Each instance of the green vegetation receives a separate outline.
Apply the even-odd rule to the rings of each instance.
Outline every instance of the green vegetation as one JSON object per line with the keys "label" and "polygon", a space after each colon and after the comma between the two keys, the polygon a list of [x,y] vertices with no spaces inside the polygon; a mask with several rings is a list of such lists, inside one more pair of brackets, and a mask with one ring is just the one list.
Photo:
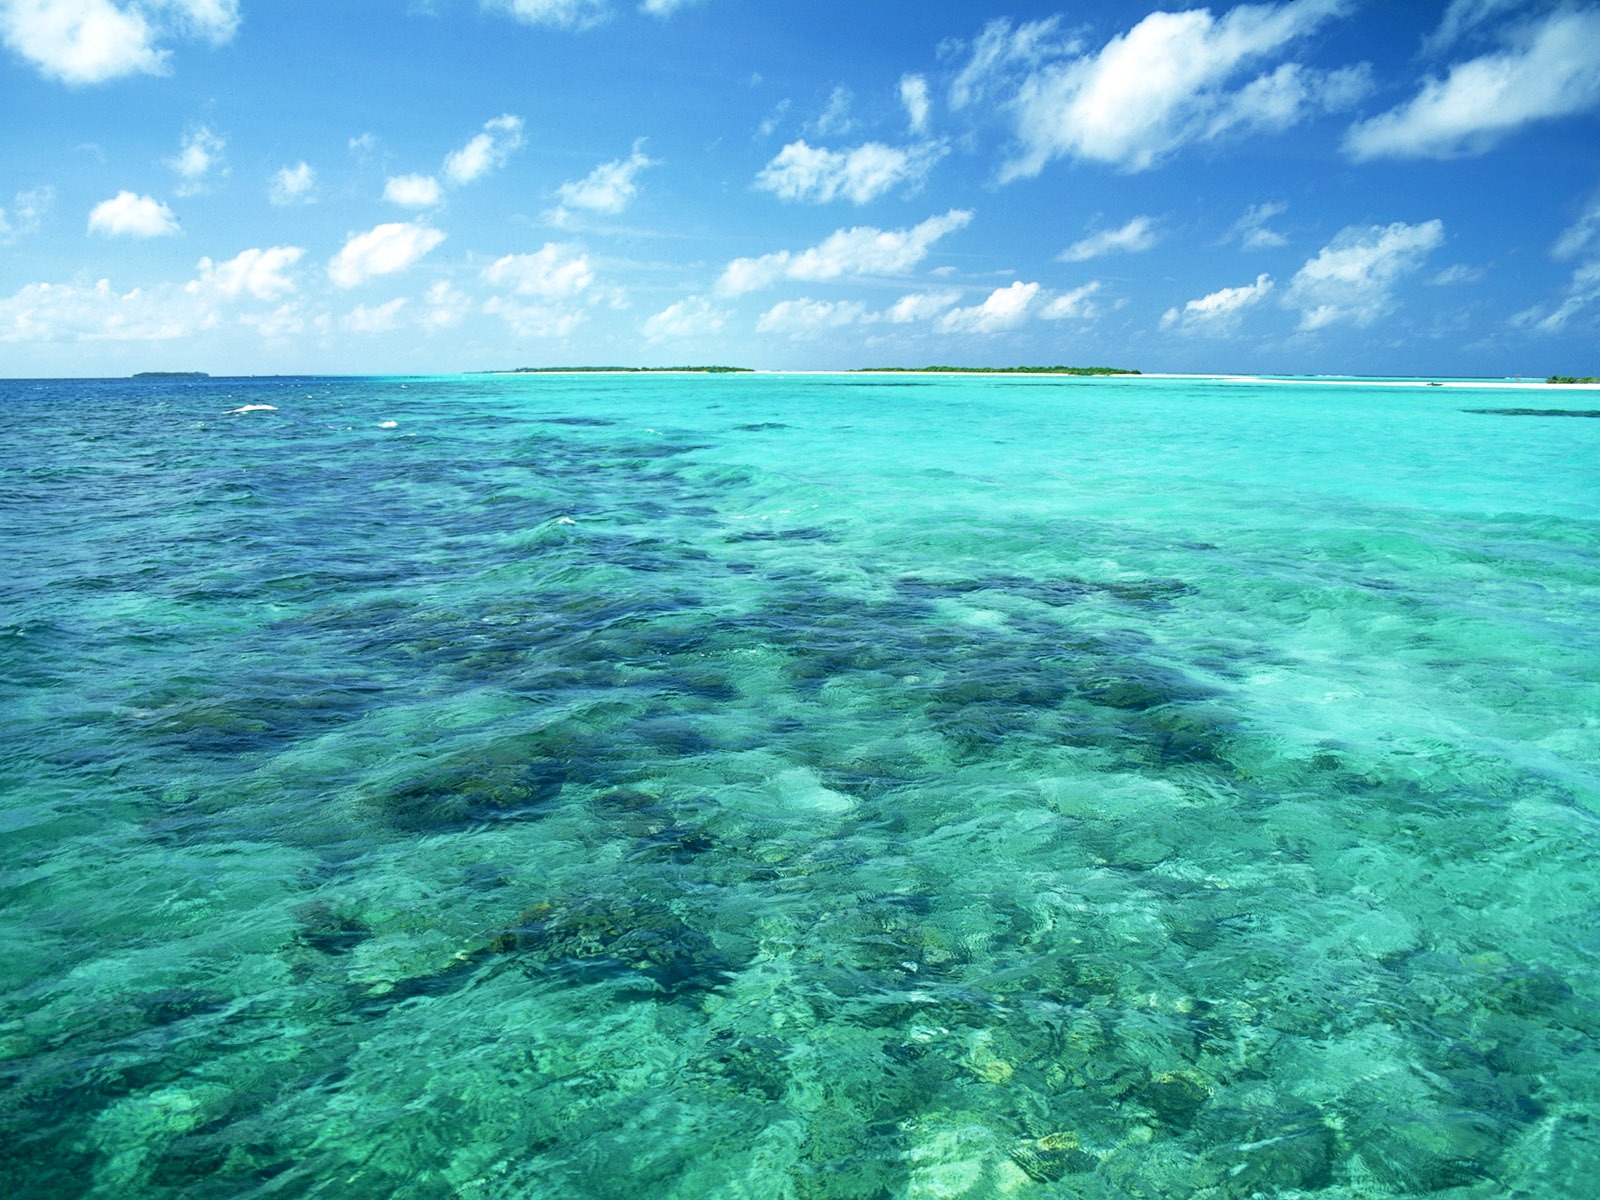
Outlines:
{"label": "green vegetation", "polygon": [[972,367],[933,365],[919,368],[891,367],[861,368],[858,372],[871,373],[963,374],[1030,374],[1088,376],[1139,375],[1137,370],[1095,366],[1087,367],[1053,366]]}
{"label": "green vegetation", "polygon": [[1552,375],[1545,381],[1550,384],[1591,384],[1600,383],[1600,377],[1591,376],[1587,377],[1561,376]]}
{"label": "green vegetation", "polygon": [[750,373],[752,368],[712,365],[708,366],[641,367],[605,366],[527,367],[516,368],[511,373],[700,373],[707,374]]}

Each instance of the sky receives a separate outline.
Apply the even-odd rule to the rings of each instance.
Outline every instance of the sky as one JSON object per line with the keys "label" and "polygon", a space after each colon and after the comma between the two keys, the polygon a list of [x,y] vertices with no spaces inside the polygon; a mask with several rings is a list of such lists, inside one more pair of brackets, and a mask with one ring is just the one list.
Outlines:
{"label": "sky", "polygon": [[1151,371],[1508,376],[1600,375],[1600,4],[1553,0],[1299,0],[1238,6],[1013,0],[233,0],[0,0],[0,377],[113,376],[156,369],[248,374],[456,372],[529,366],[725,364],[796,371],[896,365],[1107,365]]}

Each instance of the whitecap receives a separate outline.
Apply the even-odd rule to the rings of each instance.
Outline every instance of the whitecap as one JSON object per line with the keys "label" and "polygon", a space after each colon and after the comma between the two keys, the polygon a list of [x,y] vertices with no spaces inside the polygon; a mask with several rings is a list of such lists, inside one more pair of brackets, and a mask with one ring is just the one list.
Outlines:
{"label": "whitecap", "polygon": [[246,413],[258,411],[277,411],[276,406],[261,404],[249,404],[229,411],[229,415]]}
{"label": "whitecap", "polygon": [[398,422],[391,420],[380,422],[378,427],[384,429],[392,429],[398,427]]}

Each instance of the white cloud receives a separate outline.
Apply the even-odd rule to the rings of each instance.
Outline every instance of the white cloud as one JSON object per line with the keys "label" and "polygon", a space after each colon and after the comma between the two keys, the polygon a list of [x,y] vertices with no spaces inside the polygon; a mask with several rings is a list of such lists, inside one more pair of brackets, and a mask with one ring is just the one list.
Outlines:
{"label": "white cloud", "polygon": [[1343,144],[1347,154],[1359,161],[1385,157],[1447,158],[1482,153],[1520,127],[1536,121],[1578,114],[1600,108],[1600,59],[1594,48],[1600,45],[1600,10],[1562,10],[1519,30],[1510,49],[1454,65],[1445,79],[1429,78],[1411,102],[1350,128]]}
{"label": "white cloud", "polygon": [[595,167],[584,179],[563,183],[557,190],[562,205],[547,215],[556,223],[563,224],[569,216],[571,208],[609,215],[622,213],[637,195],[638,189],[636,178],[641,171],[661,164],[643,153],[643,139],[634,143],[631,155],[626,159],[613,160]]}
{"label": "white cloud", "polygon": [[54,202],[55,193],[53,188],[46,186],[16,193],[11,211],[0,208],[0,245],[13,244],[18,238],[38,232],[44,217]]}
{"label": "white cloud", "polygon": [[136,288],[126,293],[114,292],[108,279],[101,279],[91,288],[41,282],[27,285],[0,302],[0,341],[15,342],[168,340],[188,335],[197,327],[192,315],[192,303],[174,311],[169,298]]}
{"label": "white cloud", "polygon": [[1017,281],[1005,288],[996,289],[985,301],[975,306],[950,310],[939,319],[936,327],[943,332],[988,334],[1015,328],[1025,322],[1031,308],[1041,289],[1040,284]]}
{"label": "white cloud", "polygon": [[854,98],[850,88],[840,85],[834,88],[823,111],[811,125],[813,132],[819,135],[833,135],[847,133],[856,124],[850,115],[850,108]]}
{"label": "white cloud", "polygon": [[306,253],[301,247],[277,246],[266,249],[251,248],[220,264],[215,263],[207,256],[198,263],[199,278],[187,284],[185,290],[194,295],[212,294],[229,298],[247,295],[258,300],[271,301],[295,291],[295,283],[286,272]]}
{"label": "white cloud", "polygon": [[1436,273],[1428,282],[1432,286],[1448,287],[1475,283],[1482,280],[1486,275],[1485,268],[1466,264],[1455,264]]}
{"label": "white cloud", "polygon": [[816,246],[797,253],[781,251],[756,258],[742,258],[730,262],[716,285],[719,294],[736,295],[769,286],[781,279],[820,281],[859,275],[900,275],[908,272],[924,259],[936,241],[970,223],[974,214],[968,210],[952,210],[907,229],[885,231],[871,226],[837,231]]}
{"label": "white cloud", "polygon": [[591,28],[605,21],[609,15],[609,0],[482,0],[483,8],[503,11],[526,24],[580,30]]}
{"label": "white cloud", "polygon": [[482,279],[495,286],[506,288],[518,295],[553,298],[576,295],[589,287],[595,279],[588,257],[574,248],[551,242],[546,244],[536,253],[502,257],[482,272]]}
{"label": "white cloud", "polygon": [[431,285],[425,297],[427,310],[420,319],[422,325],[429,330],[438,330],[458,326],[466,317],[472,301],[466,294],[446,281],[440,280]]}
{"label": "white cloud", "polygon": [[1347,104],[1361,89],[1364,71],[1323,73],[1289,63],[1234,88],[1236,77],[1251,64],[1276,53],[1347,10],[1350,0],[1294,0],[1280,5],[1239,5],[1218,19],[1208,9],[1152,13],[1127,32],[1112,39],[1098,53],[1043,66],[1023,80],[1014,102],[1020,151],[1001,171],[1002,181],[1037,175],[1053,158],[1070,157],[1112,164],[1130,172],[1147,169],[1185,144],[1209,140],[1240,128],[1284,129],[1312,110]]}
{"label": "white cloud", "polygon": [[1430,53],[1440,53],[1478,28],[1501,14],[1519,8],[1526,0],[1452,0],[1438,27],[1424,42],[1424,50]]}
{"label": "white cloud", "polygon": [[1040,319],[1053,320],[1073,319],[1089,320],[1099,316],[1099,308],[1090,300],[1102,287],[1100,281],[1092,281],[1071,291],[1054,296],[1045,303],[1038,313]]}
{"label": "white cloud", "polygon": [[1267,227],[1267,222],[1287,211],[1287,204],[1275,201],[1252,205],[1234,225],[1225,239],[1230,241],[1237,238],[1246,250],[1278,248],[1287,244],[1287,239],[1281,234]]}
{"label": "white cloud", "polygon": [[640,11],[650,15],[663,18],[668,17],[682,9],[698,4],[702,0],[643,0],[640,6]]}
{"label": "white cloud", "polygon": [[783,333],[796,340],[815,337],[830,330],[861,323],[869,320],[864,303],[852,301],[825,302],[807,298],[778,302],[758,319],[756,328],[760,332]]}
{"label": "white cloud", "polygon": [[1000,86],[1009,83],[1016,72],[1031,70],[1047,60],[1077,53],[1081,46],[1079,40],[1059,38],[1060,17],[1053,17],[1025,23],[1014,29],[1008,20],[1001,18],[990,21],[972,45],[969,59],[952,82],[949,98],[950,108],[959,111],[981,100]]}
{"label": "white cloud", "polygon": [[642,331],[645,337],[653,342],[691,338],[718,332],[726,326],[731,314],[725,310],[716,308],[707,298],[692,296],[669,306],[643,322]]}
{"label": "white cloud", "polygon": [[1588,251],[1600,251],[1600,193],[1590,199],[1585,209],[1574,223],[1561,234],[1551,251],[1552,256],[1559,260],[1572,259]]}
{"label": "white cloud", "polygon": [[398,325],[400,311],[408,304],[404,297],[391,300],[381,305],[369,307],[360,303],[341,320],[342,327],[352,332],[369,334],[391,331]]}
{"label": "white cloud", "polygon": [[1158,241],[1152,218],[1137,215],[1120,228],[1103,231],[1080,240],[1058,255],[1058,261],[1069,263],[1080,262],[1113,253],[1135,253],[1151,249]]}
{"label": "white cloud", "polygon": [[179,226],[173,213],[166,205],[152,198],[124,190],[115,197],[102,202],[91,211],[88,221],[88,232],[111,236],[124,236],[144,238],[173,235],[179,233]]}
{"label": "white cloud", "polygon": [[910,132],[921,136],[927,132],[931,111],[930,89],[926,78],[920,75],[908,74],[901,78],[899,86],[900,100],[907,114]]}
{"label": "white cloud", "polygon": [[503,114],[486,122],[482,132],[476,135],[463,147],[447,156],[442,170],[450,182],[459,186],[474,182],[492,170],[504,166],[512,153],[523,145],[523,118],[509,114]]}
{"label": "white cloud", "polygon": [[390,274],[406,269],[445,240],[445,233],[418,223],[384,223],[364,233],[350,235],[345,245],[329,262],[328,271],[332,283],[341,288],[354,287],[373,277]]}
{"label": "white cloud", "polygon": [[167,71],[170,51],[156,46],[159,40],[173,36],[198,37],[220,45],[232,37],[239,23],[238,0],[144,0],[134,3],[111,0],[0,0],[0,36],[10,48],[37,66],[44,74],[70,84],[94,84],[132,74],[161,74]]}
{"label": "white cloud", "polygon": [[416,209],[433,208],[443,201],[443,191],[436,177],[418,174],[410,174],[387,178],[383,199],[399,206]]}
{"label": "white cloud", "polygon": [[756,186],[786,200],[824,204],[842,197],[858,205],[867,203],[903,183],[915,189],[947,151],[943,143],[929,143],[904,149],[873,142],[843,152],[811,147],[805,140],[799,140],[784,147],[756,177]]}
{"label": "white cloud", "polygon": [[296,247],[274,247],[267,250],[251,249],[220,265],[203,258],[198,265],[199,277],[182,286],[166,284],[120,292],[105,278],[88,288],[71,284],[31,283],[7,298],[0,298],[0,342],[28,342],[167,341],[190,337],[231,324],[255,330],[263,336],[283,336],[300,328],[304,321],[288,303],[269,313],[241,305],[251,301],[279,299],[294,288],[285,271],[304,253]]}
{"label": "white cloud", "polygon": [[571,335],[586,319],[583,312],[552,305],[521,305],[503,297],[493,297],[483,305],[483,312],[500,317],[515,335],[520,337],[545,338],[563,338]]}
{"label": "white cloud", "polygon": [[958,302],[964,294],[958,289],[948,289],[928,292],[912,293],[901,297],[885,314],[890,323],[903,324],[933,319]]}
{"label": "white cloud", "polygon": [[1253,284],[1222,289],[1186,303],[1182,310],[1175,307],[1165,313],[1161,322],[1162,329],[1178,329],[1183,332],[1219,335],[1230,333],[1237,328],[1244,311],[1260,302],[1275,286],[1269,275],[1261,273]]}
{"label": "white cloud", "polygon": [[1581,264],[1574,272],[1564,297],[1556,307],[1537,306],[1523,311],[1512,318],[1512,325],[1551,335],[1563,333],[1571,320],[1584,310],[1600,303],[1600,259]]}
{"label": "white cloud", "polygon": [[1365,328],[1394,310],[1393,289],[1403,277],[1416,271],[1430,252],[1444,243],[1444,224],[1436,219],[1414,225],[1397,222],[1384,227],[1347,227],[1296,273],[1284,297],[1285,305],[1301,310],[1300,330],[1310,331],[1343,321]]}
{"label": "white cloud", "polygon": [[272,204],[280,207],[313,202],[315,195],[316,173],[307,162],[302,161],[296,165],[283,167],[274,176],[268,198]]}
{"label": "white cloud", "polygon": [[202,125],[188,131],[181,144],[179,154],[167,163],[182,179],[178,189],[178,195],[193,195],[204,191],[208,178],[214,170],[226,171],[220,160],[226,145],[226,141],[207,126]]}

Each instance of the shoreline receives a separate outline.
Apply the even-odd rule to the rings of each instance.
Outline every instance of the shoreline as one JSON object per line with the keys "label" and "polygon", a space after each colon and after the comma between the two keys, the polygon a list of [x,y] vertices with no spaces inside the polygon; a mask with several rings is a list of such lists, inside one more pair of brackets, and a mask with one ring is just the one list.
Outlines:
{"label": "shoreline", "polygon": [[1184,380],[1249,384],[1363,387],[1522,390],[1546,390],[1566,392],[1600,391],[1600,383],[1557,383],[1528,379],[1474,380],[1430,377],[1382,378],[1327,376],[1280,376],[1253,374],[1149,372],[1091,375],[1070,372],[982,370],[951,372],[908,370],[839,369],[827,370],[778,370],[757,368],[730,372],[708,372],[688,370],[593,370],[499,371],[472,372],[491,376],[548,377],[667,375],[706,375],[827,377],[886,377],[927,376],[945,378],[1040,378],[1098,380]]}

